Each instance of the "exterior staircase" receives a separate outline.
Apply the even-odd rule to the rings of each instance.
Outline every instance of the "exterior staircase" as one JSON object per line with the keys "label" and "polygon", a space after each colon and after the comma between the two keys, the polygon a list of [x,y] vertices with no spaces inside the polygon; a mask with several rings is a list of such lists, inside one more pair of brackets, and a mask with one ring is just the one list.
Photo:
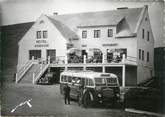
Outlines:
{"label": "exterior staircase", "polygon": [[21,83],[31,83],[32,85],[33,79],[33,74],[36,70],[40,69],[40,64],[33,64],[29,69],[24,75],[20,81],[18,82]]}
{"label": "exterior staircase", "polygon": [[50,63],[46,64],[41,64],[39,69],[38,69],[34,72],[33,73],[33,79],[32,83],[34,84],[38,83],[37,82],[42,76],[48,68],[50,64]]}
{"label": "exterior staircase", "polygon": [[[35,61],[33,56],[32,60],[27,61],[23,66],[16,74],[16,83],[31,83],[36,84],[37,82],[42,76],[48,68],[50,64],[50,58],[48,61],[46,65],[43,61],[38,62],[40,61]],[[49,58],[51,57],[47,57]]]}

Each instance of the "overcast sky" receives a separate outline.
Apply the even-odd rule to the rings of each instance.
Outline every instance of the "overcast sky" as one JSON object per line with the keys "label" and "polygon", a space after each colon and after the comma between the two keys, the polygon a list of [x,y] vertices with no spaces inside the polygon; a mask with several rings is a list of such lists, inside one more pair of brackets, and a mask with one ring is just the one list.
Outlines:
{"label": "overcast sky", "polygon": [[[45,14],[50,15],[54,13],[52,12],[58,12],[58,14],[77,13],[82,12],[95,11],[110,10],[115,9],[118,7],[127,7],[131,8],[138,7],[143,7],[144,5],[148,5],[149,7],[149,14],[151,22],[153,32],[155,39],[155,47],[165,46],[164,36],[163,38],[164,31],[163,29],[164,23],[163,18],[164,20],[164,15],[163,10],[164,12],[164,6],[163,2],[144,2],[144,0],[139,1],[141,2],[114,2],[115,0],[0,0],[1,4],[2,21],[2,25],[6,25],[19,23],[35,21],[42,13]],[[116,0],[118,1],[122,1],[124,0]],[[133,0],[131,1],[135,1],[137,0]],[[152,0],[155,1],[157,0]]]}

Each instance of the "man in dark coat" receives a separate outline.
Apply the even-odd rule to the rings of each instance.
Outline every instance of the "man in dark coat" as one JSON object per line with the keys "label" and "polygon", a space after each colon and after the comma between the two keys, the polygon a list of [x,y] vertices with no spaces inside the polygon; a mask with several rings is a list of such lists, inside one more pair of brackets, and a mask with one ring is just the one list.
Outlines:
{"label": "man in dark coat", "polygon": [[67,100],[69,105],[70,103],[70,90],[71,90],[69,86],[67,85],[69,84],[66,84],[63,90],[64,90],[64,96],[65,104],[67,104]]}

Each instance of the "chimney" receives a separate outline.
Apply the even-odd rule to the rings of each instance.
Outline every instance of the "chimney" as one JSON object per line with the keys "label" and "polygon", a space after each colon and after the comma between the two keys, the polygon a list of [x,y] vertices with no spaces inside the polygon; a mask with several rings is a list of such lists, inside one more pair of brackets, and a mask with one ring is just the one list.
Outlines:
{"label": "chimney", "polygon": [[58,15],[58,12],[53,12],[53,15]]}
{"label": "chimney", "polygon": [[117,10],[128,9],[128,7],[120,7],[118,8],[117,9]]}

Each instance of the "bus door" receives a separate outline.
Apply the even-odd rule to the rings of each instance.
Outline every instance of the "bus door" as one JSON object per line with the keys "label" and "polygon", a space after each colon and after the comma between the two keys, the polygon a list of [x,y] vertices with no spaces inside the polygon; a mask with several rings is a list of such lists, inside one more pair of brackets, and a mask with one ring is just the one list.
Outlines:
{"label": "bus door", "polygon": [[72,98],[77,99],[79,91],[80,83],[81,79],[76,77],[72,77],[71,85],[70,88],[71,88],[70,95]]}

